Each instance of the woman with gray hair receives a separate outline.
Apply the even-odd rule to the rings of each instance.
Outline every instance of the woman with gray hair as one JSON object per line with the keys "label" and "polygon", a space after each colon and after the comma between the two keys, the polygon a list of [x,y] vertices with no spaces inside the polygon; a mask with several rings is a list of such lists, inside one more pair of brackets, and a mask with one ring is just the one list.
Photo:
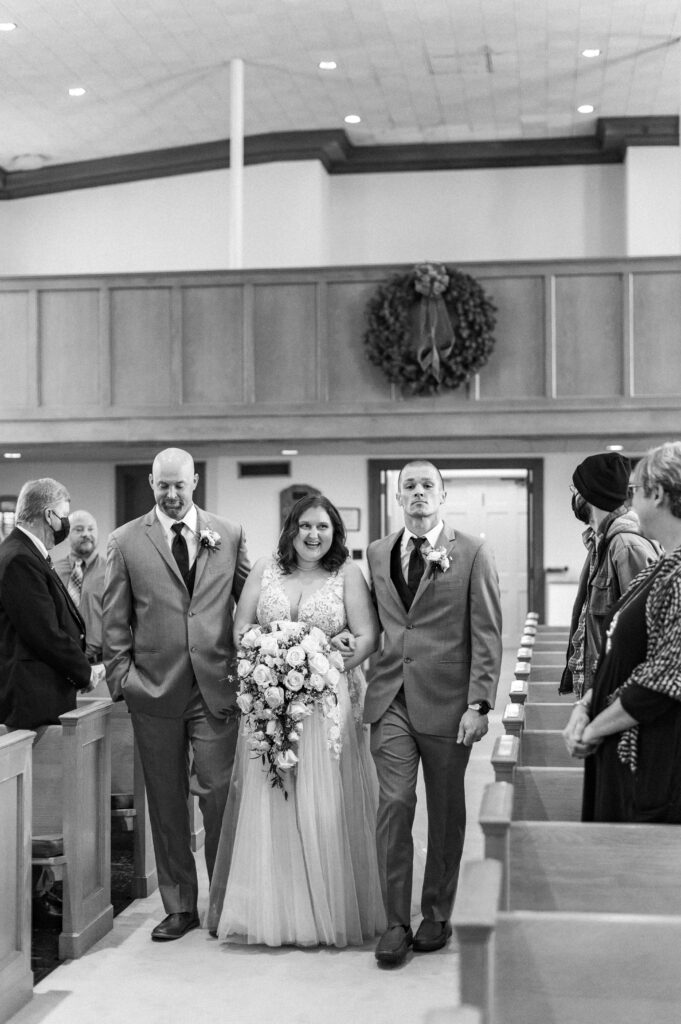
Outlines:
{"label": "woman with gray hair", "polygon": [[605,623],[604,644],[593,687],[579,703],[587,723],[578,740],[566,730],[565,737],[572,756],[586,759],[582,818],[586,821],[681,823],[681,442],[669,442],[651,450],[635,465],[628,492],[645,535],[659,541],[665,551],[661,560],[639,573],[620,600],[612,607]]}

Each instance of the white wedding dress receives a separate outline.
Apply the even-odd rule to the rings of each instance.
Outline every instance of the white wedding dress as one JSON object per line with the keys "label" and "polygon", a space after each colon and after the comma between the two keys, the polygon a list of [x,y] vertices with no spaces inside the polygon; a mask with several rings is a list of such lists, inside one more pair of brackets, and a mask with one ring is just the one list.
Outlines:
{"label": "white wedding dress", "polygon": [[[253,756],[242,729],[238,741],[235,765],[211,887],[207,925],[223,941],[265,944],[269,946],[360,945],[386,928],[375,849],[375,824],[377,793],[375,771],[368,747],[368,731],[361,725],[361,707],[365,683],[358,669],[341,675],[338,691],[342,745],[340,758],[331,753],[327,738],[328,722],[319,710],[306,720],[298,748],[299,761],[294,772],[286,772],[284,778],[288,799],[272,783],[259,757]],[[347,625],[344,602],[344,569],[332,574],[319,589],[300,604],[298,619],[323,630],[331,638]],[[281,571],[274,561],[265,568],[256,612],[260,625],[292,617],[288,598],[281,584]]]}

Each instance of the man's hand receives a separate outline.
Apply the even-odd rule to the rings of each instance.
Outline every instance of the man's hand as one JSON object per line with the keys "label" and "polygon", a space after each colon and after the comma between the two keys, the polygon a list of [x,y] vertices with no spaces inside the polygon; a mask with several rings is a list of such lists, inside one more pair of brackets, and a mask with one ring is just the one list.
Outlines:
{"label": "man's hand", "polygon": [[471,746],[482,738],[488,731],[488,716],[468,708],[461,719],[457,737],[457,743],[462,743],[466,746]]}
{"label": "man's hand", "polygon": [[346,660],[353,656],[356,648],[356,640],[354,636],[348,629],[345,629],[329,640],[332,648],[340,652],[344,660]]}
{"label": "man's hand", "polygon": [[105,680],[105,667],[102,663],[91,666],[90,681],[88,685],[80,689],[79,693],[88,693],[94,690],[99,684],[101,682]]}

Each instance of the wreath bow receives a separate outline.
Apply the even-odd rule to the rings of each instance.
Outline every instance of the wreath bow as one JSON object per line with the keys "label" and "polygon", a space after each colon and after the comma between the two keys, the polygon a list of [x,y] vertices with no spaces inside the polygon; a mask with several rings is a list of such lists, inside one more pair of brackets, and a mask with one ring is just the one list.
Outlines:
{"label": "wreath bow", "polygon": [[[422,264],[415,268],[414,289],[421,294],[418,340],[417,357],[421,369],[426,373],[430,373],[439,386],[442,381],[442,360],[447,360],[453,352],[455,341],[454,330],[443,297],[450,279],[444,268],[439,268],[431,264]],[[440,322],[444,342],[443,346],[438,344],[438,326]]]}

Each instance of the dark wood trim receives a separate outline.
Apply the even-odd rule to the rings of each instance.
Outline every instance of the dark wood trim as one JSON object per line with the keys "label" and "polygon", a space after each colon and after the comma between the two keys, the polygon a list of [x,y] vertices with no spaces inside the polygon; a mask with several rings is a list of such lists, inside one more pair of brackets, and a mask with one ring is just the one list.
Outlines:
{"label": "dark wood trim", "polygon": [[[538,611],[540,621],[544,621],[544,533],[543,528],[544,462],[543,458],[510,457],[506,458],[458,458],[436,455],[433,460],[440,470],[455,469],[484,469],[492,472],[496,470],[521,469],[528,471],[528,536],[527,540],[528,562],[527,571],[528,593],[528,610]],[[399,470],[408,460],[404,457],[399,459],[391,458],[368,459],[369,537],[370,542],[380,538],[382,525],[381,494],[381,473],[391,470]]]}
{"label": "dark wood trim", "polygon": [[[286,161],[319,160],[330,174],[345,174],[613,163],[623,162],[628,146],[677,146],[679,142],[679,116],[663,116],[598,118],[594,136],[451,143],[355,146],[342,129],[272,133],[248,137],[244,143],[244,160],[247,165]],[[201,144],[49,166],[38,170],[10,172],[0,169],[0,200],[213,170],[229,166],[230,149],[228,139]]]}

